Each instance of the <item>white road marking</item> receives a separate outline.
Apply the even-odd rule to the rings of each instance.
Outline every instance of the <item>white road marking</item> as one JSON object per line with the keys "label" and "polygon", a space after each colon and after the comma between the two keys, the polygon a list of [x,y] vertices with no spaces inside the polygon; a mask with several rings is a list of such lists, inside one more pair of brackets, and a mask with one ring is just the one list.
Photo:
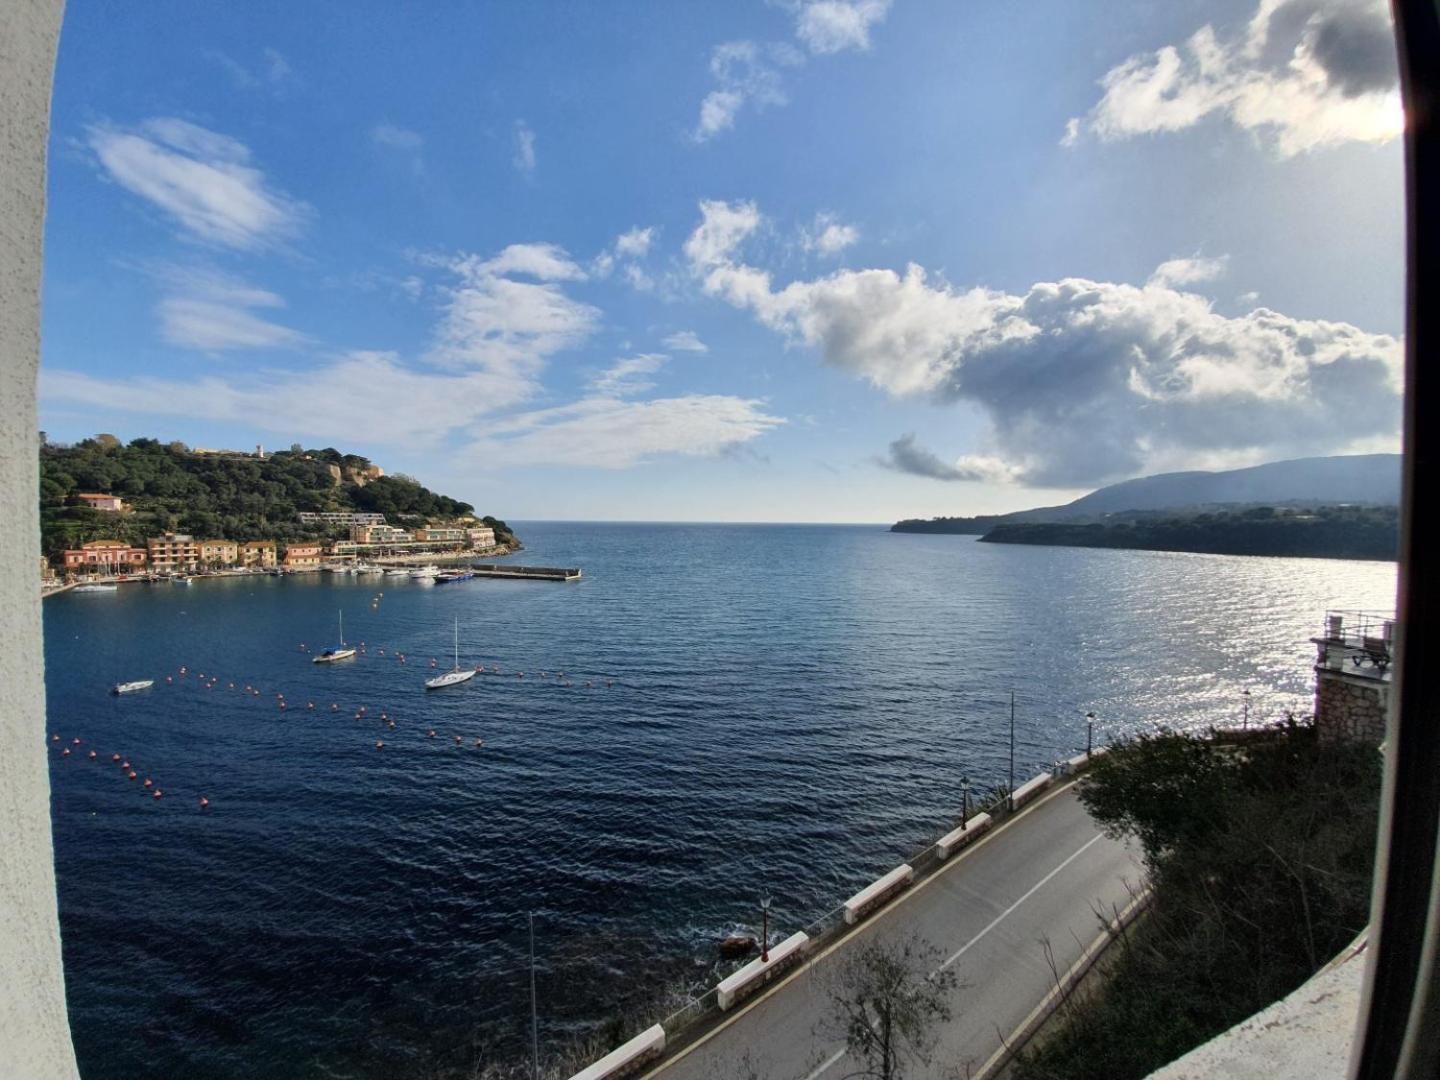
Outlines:
{"label": "white road marking", "polygon": [[[1064,860],[945,961],[932,973],[931,977],[948,968],[1025,902],[1098,841],[1103,838],[1103,834],[1098,834]],[[842,1047],[807,1076],[805,1080],[817,1080],[846,1054],[846,1049]]]}

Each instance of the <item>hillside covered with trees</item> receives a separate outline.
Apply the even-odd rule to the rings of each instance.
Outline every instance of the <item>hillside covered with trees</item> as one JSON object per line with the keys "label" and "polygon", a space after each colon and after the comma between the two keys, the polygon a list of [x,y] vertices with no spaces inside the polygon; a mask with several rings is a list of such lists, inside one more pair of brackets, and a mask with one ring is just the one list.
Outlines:
{"label": "hillside covered with trees", "polygon": [[1205,512],[1188,515],[1141,515],[1122,521],[1086,524],[1059,523],[1001,524],[980,537],[982,542],[1137,549],[1247,555],[1288,556],[1378,560],[1395,560],[1398,556],[1398,508],[1393,506],[1337,506],[1297,509],[1263,506],[1228,512]]}
{"label": "hillside covered with trees", "polygon": [[[260,457],[222,454],[197,454],[181,443],[139,438],[126,444],[106,434],[65,446],[42,443],[40,454],[40,492],[43,544],[47,557],[91,539],[118,539],[142,546],[146,537],[173,530],[206,538],[291,540],[345,537],[347,529],[300,523],[298,512],[377,512],[401,527],[472,516],[472,505],[433,492],[404,475],[367,477],[371,464],[366,458],[329,448],[308,451],[297,446]],[[123,498],[133,512],[120,514],[98,511],[77,503],[79,493],[107,493]],[[514,539],[505,522],[486,516],[500,544]]]}

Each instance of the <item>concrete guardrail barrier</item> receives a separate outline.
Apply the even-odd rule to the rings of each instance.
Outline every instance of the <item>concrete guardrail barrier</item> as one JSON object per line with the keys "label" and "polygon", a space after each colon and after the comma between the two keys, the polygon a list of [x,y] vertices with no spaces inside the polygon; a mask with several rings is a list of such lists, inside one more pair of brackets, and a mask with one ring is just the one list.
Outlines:
{"label": "concrete guardrail barrier", "polygon": [[808,935],[803,932],[797,932],[768,951],[768,961],[757,958],[720,982],[717,988],[717,1004],[722,1011],[728,1009],[735,1003],[759,989],[782,972],[794,966],[801,958],[809,941]]}
{"label": "concrete guardrail barrier", "polygon": [[1047,772],[1035,777],[1018,787],[1013,794],[1012,799],[1013,804],[1016,809],[1034,800],[1042,792],[1050,787],[1054,781],[1054,776]]}
{"label": "concrete guardrail barrier", "polygon": [[665,1047],[665,1035],[662,1025],[656,1024],[574,1075],[570,1080],[614,1080],[632,1075],[659,1056]]}
{"label": "concrete guardrail barrier", "polygon": [[913,882],[916,874],[910,864],[902,864],[866,887],[843,903],[845,922],[852,925]]}
{"label": "concrete guardrail barrier", "polygon": [[991,816],[985,812],[970,817],[965,827],[956,829],[942,837],[936,844],[939,859],[945,859],[955,852],[966,846],[979,836],[988,831],[992,823]]}

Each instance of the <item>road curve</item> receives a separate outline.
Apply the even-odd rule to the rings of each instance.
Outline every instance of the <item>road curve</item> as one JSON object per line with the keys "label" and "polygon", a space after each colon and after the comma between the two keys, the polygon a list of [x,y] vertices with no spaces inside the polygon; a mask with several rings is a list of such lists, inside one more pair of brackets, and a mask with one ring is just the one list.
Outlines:
{"label": "road curve", "polygon": [[1028,808],[869,920],[861,930],[843,939],[687,1051],[648,1074],[660,1080],[838,1080],[857,1068],[844,1052],[843,1036],[832,1030],[827,981],[849,950],[864,940],[917,934],[939,951],[940,963],[953,969],[961,982],[952,999],[953,1019],[940,1032],[931,1068],[906,1071],[908,1077],[966,1075],[967,1067],[979,1069],[1043,999],[1054,983],[1041,941],[1049,939],[1057,971],[1064,973],[1102,929],[1097,910],[1109,914],[1127,904],[1142,872],[1132,851],[1102,835],[1069,786]]}

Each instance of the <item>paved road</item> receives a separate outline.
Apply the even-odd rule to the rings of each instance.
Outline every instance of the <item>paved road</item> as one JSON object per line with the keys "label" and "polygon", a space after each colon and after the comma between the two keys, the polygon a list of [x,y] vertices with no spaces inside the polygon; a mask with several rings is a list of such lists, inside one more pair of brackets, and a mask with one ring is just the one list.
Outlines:
{"label": "paved road", "polygon": [[1051,989],[1052,975],[1040,941],[1048,935],[1059,971],[1064,973],[1101,931],[1095,908],[1124,907],[1141,871],[1130,850],[1102,835],[1069,787],[1030,807],[905,896],[766,997],[743,1008],[734,1020],[652,1075],[663,1080],[839,1080],[856,1069],[843,1050],[843,1037],[825,1028],[832,1009],[824,986],[846,953],[857,942],[879,937],[903,937],[914,931],[935,947],[961,980],[952,1000],[954,1018],[941,1033],[929,1077],[965,1076],[965,1066],[980,1067]]}

